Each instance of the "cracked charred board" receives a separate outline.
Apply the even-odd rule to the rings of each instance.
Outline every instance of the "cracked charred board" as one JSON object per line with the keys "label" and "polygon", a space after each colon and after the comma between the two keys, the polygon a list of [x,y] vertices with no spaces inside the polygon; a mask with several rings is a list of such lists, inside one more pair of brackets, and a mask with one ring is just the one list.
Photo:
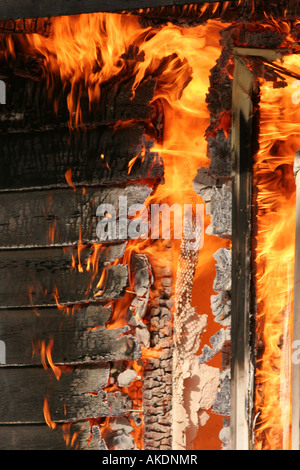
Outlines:
{"label": "cracked charred board", "polygon": [[[150,150],[152,143],[145,140],[145,126],[127,123],[116,128],[107,126],[100,128],[84,130],[72,133],[67,129],[60,129],[53,131],[22,133],[0,135],[1,156],[0,161],[0,185],[1,191],[34,188],[51,188],[74,186],[122,184],[143,179],[153,180],[163,178],[163,164],[157,153]],[[137,157],[136,161],[129,173],[130,162]]]}
{"label": "cracked charred board", "polygon": [[[70,188],[63,189],[14,192],[3,193],[0,198],[2,208],[0,214],[0,249],[15,248],[27,248],[53,246],[65,246],[83,244],[100,243],[97,234],[97,225],[100,220],[96,215],[98,207],[103,204],[110,204],[117,209],[120,198],[126,198],[127,208],[134,204],[143,204],[151,192],[151,188],[143,184],[131,184],[124,187],[87,187],[82,190],[78,188],[75,192]],[[116,220],[116,239],[120,242],[118,224]]]}
{"label": "cracked charred board", "polygon": [[[70,121],[70,115],[67,106],[67,97],[70,92],[69,86],[63,85],[58,76],[54,80],[51,90],[43,77],[42,58],[19,53],[12,64],[0,63],[0,74],[5,80],[7,89],[6,104],[1,106],[0,113],[1,133],[8,133],[20,131],[46,130],[60,128],[68,128]],[[134,97],[132,97],[132,87],[134,83],[134,77],[125,79],[115,75],[109,81],[102,84],[100,103],[89,103],[88,92],[82,92],[80,96],[81,116],[81,124],[87,127],[112,124],[122,121],[134,120],[135,122],[146,121],[154,117],[156,112],[155,105],[149,104],[153,97],[157,81],[156,77],[146,77],[140,84],[135,91]],[[56,104],[56,111],[53,104],[54,99]]]}
{"label": "cracked charred board", "polygon": [[1,440],[0,443],[0,450],[89,450],[100,450],[100,440],[96,436],[92,434],[89,421],[85,420],[69,424],[57,424],[53,430],[45,424],[9,425],[0,425]]}
{"label": "cracked charred board", "polygon": [[0,337],[5,345],[5,364],[0,367],[27,365],[39,365],[43,362],[48,362],[48,356],[57,365],[83,364],[94,362],[102,362],[139,359],[141,355],[141,349],[139,343],[135,337],[128,333],[129,327],[124,327],[113,329],[106,329],[106,322],[110,320],[111,308],[95,304],[64,311],[55,308],[7,310],[0,310]]}
{"label": "cracked charred board", "polygon": [[[66,3],[62,0],[58,0],[52,3],[43,0],[32,2],[32,0],[23,0],[21,3],[16,0],[11,0],[10,2],[0,6],[0,20],[4,20],[22,18],[29,18],[57,16],[71,14],[92,13],[96,11],[109,12],[121,12],[125,9],[128,11],[132,9],[138,9],[156,7],[161,7],[165,5],[183,5],[187,2],[183,0],[127,0],[125,6],[123,1],[119,0],[101,0],[100,2],[96,0],[70,0]],[[199,0],[193,3],[211,3],[215,0]],[[225,1],[221,0],[221,3]]]}
{"label": "cracked charred board", "polygon": [[[93,276],[93,272],[88,271],[84,263],[85,256],[81,252],[82,256],[79,261],[77,250],[71,248],[65,249],[59,248],[23,250],[9,250],[0,252],[0,275],[1,279],[0,290],[0,309],[6,307],[13,308],[51,306],[59,305],[80,304],[89,301],[105,301],[123,297],[128,283],[128,267],[124,265],[104,265],[109,261],[113,262],[120,252],[118,245],[116,252],[113,244],[103,251],[98,262],[98,274]],[[75,259],[75,268],[72,268],[72,259]],[[91,252],[88,247],[88,257]],[[83,272],[80,272],[80,265]],[[97,287],[100,280],[101,284]]]}
{"label": "cracked charred board", "polygon": [[[94,0],[69,0],[67,3],[61,0],[50,3],[45,0],[34,1],[30,0],[23,0],[20,4],[19,0],[11,0],[0,5],[0,31],[21,33],[26,32],[37,32],[45,35],[49,34],[49,17],[54,16],[100,12],[130,13],[138,15],[145,19],[153,19],[156,25],[165,22],[173,22],[181,24],[193,25],[193,21],[204,22],[213,19],[220,19],[225,22],[239,21],[244,22],[264,20],[266,16],[271,16],[275,19],[296,20],[300,14],[300,6],[297,0],[271,2],[267,0],[246,0],[234,1],[218,0],[195,0],[192,5],[187,5],[187,0],[127,0],[125,8],[123,0],[101,0],[101,2]],[[8,21],[16,19],[20,21]]]}
{"label": "cracked charred board", "polygon": [[[90,441],[90,421],[99,423],[107,417],[128,416],[134,407],[126,389],[115,382],[117,364],[126,367],[141,357],[141,344],[133,328],[127,325],[114,329],[107,327],[114,301],[124,297],[129,281],[129,266],[122,264],[127,240],[125,236],[101,245],[97,237],[97,207],[102,204],[116,205],[120,196],[127,196],[128,205],[143,204],[156,185],[163,180],[164,169],[162,160],[152,148],[163,127],[162,106],[152,101],[159,76],[145,77],[131,97],[134,76],[130,72],[141,57],[137,48],[130,46],[124,57],[126,72],[103,84],[99,106],[89,106],[87,93],[83,92],[80,97],[82,123],[71,132],[66,97],[70,91],[67,85],[62,89],[58,78],[52,90],[44,86],[41,57],[18,52],[15,64],[0,64],[0,78],[7,82],[7,104],[0,109],[0,203],[3,208],[0,218],[0,385],[2,392],[0,408],[0,430],[5,433],[0,449],[62,449],[72,441],[76,448],[89,448],[101,448],[101,438]],[[33,21],[29,29],[42,34],[44,26],[48,30],[49,22]],[[0,26],[3,32],[22,30],[22,24],[6,23]],[[28,32],[28,22],[23,21],[24,29]],[[58,113],[53,113],[54,98]]]}
{"label": "cracked charred board", "polygon": [[[89,365],[82,368],[80,366],[64,368],[58,381],[51,369],[46,371],[41,367],[24,367],[0,368],[1,399],[0,410],[0,424],[32,423],[43,424],[47,418],[55,423],[64,423],[73,422],[83,419],[88,419],[110,416],[117,416],[126,414],[131,408],[132,404],[129,396],[119,392],[111,393],[104,390],[108,382],[110,368],[108,363]],[[44,407],[45,397],[47,401]]]}

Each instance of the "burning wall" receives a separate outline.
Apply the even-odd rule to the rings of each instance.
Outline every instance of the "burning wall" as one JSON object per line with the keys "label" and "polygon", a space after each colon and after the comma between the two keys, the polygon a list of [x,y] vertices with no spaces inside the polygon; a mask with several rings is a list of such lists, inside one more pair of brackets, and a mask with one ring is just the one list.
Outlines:
{"label": "burning wall", "polygon": [[[8,347],[7,364],[16,366],[7,392],[13,395],[13,381],[22,374],[17,364],[37,365],[31,373],[47,377],[50,372],[50,390],[43,392],[45,378],[37,392],[45,400],[37,415],[30,402],[30,392],[21,398],[28,408],[28,417],[16,412],[15,405],[11,411],[4,411],[3,423],[42,423],[42,411],[48,425],[56,430],[64,423],[83,426],[85,432],[69,443],[86,448],[88,423],[95,437],[97,425],[103,438],[99,445],[110,448],[170,448],[172,444],[171,420],[173,371],[172,360],[172,286],[180,249],[178,243],[143,238],[139,240],[111,240],[106,244],[97,243],[95,210],[101,204],[113,204],[120,195],[129,197],[128,204],[190,202],[198,200],[192,186],[192,175],[207,159],[203,133],[210,122],[205,102],[209,70],[218,53],[218,39],[207,32],[206,27],[186,30],[170,25],[160,29],[142,28],[135,17],[104,15],[53,20],[42,35],[2,35],[2,66],[8,82],[8,101],[3,114],[2,145],[6,174],[3,184],[2,198],[7,207],[2,220],[10,222],[2,234],[4,283],[2,287],[2,311],[10,313],[17,308],[15,324],[26,322],[27,326],[21,336],[19,358]],[[189,447],[197,435],[199,410],[211,408],[211,399],[196,400],[193,435]],[[80,391],[82,408],[72,396],[80,379],[76,374],[87,374],[84,388]],[[57,408],[57,396],[64,396],[64,387],[74,390],[64,406]],[[213,389],[217,391],[218,369],[212,367]],[[204,395],[209,393],[208,385],[211,379],[209,373],[203,384]],[[214,271],[214,260],[206,254],[205,261]],[[195,376],[195,371],[186,370],[186,378]],[[124,32],[124,36],[115,36],[116,27]],[[28,331],[32,321],[35,326],[35,335]],[[97,32],[93,37],[94,51],[90,48],[92,31]],[[216,32],[220,26],[213,24],[208,29]],[[27,388],[28,374],[21,378]],[[209,418],[202,412],[202,425]],[[194,356],[200,347],[195,341]],[[7,329],[2,336],[7,343]],[[187,415],[185,428],[191,419]],[[38,367],[39,361],[47,371]],[[31,223],[26,224],[27,213]],[[57,382],[51,376],[54,371]]]}
{"label": "burning wall", "polygon": [[[1,314],[4,319],[1,336],[7,347],[6,364],[0,369],[7,399],[1,410],[4,449],[17,446],[31,433],[30,445],[42,447],[63,447],[62,434],[68,446],[79,448],[121,449],[230,448],[230,376],[232,192],[231,143],[233,59],[235,46],[269,49],[297,48],[299,23],[275,20],[268,16],[267,8],[254,11],[252,2],[219,2],[182,8],[177,7],[135,12],[135,16],[106,14],[9,22],[2,22],[0,66],[1,76],[7,83],[7,103],[1,115],[1,199],[5,208],[1,214],[1,266],[3,283],[0,288]],[[199,227],[205,243],[201,249],[187,249],[186,240],[162,240],[143,236],[136,241],[125,237],[98,243],[96,210],[102,203],[115,206],[120,197],[126,196],[131,205],[205,203],[204,227]],[[249,69],[272,84],[282,82],[271,65],[248,61]],[[11,344],[11,331],[17,336]],[[39,438],[31,431],[39,429]]]}

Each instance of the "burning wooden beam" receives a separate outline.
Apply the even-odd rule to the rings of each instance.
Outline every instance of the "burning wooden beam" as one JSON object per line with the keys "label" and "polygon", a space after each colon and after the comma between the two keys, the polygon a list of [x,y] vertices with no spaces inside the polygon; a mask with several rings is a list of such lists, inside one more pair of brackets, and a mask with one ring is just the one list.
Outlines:
{"label": "burning wooden beam", "polygon": [[[72,269],[72,257],[71,253],[58,248],[53,248],[46,254],[43,249],[32,250],[30,254],[26,251],[2,251],[0,255],[1,263],[0,271],[2,280],[0,288],[0,307],[30,307],[64,305],[83,303],[90,301],[105,301],[123,296],[128,283],[128,269],[126,265],[115,265],[105,266],[107,259],[103,258],[99,262],[99,272],[92,282],[93,277],[91,272],[84,269],[82,273],[77,269]],[[97,287],[103,273],[105,273],[102,285]]]}
{"label": "burning wooden beam", "polygon": [[[116,130],[112,127],[97,128],[83,133],[81,138],[74,134],[70,135],[68,129],[62,129],[53,131],[39,132],[31,134],[25,133],[0,134],[0,143],[2,151],[0,184],[2,189],[48,188],[67,187],[66,172],[72,170],[72,185],[81,187],[91,185],[123,184],[134,180],[145,179],[152,180],[163,177],[163,164],[156,152],[151,152],[151,142],[146,142],[144,137],[145,127],[133,124]],[[142,163],[142,157],[134,166],[128,176],[128,165],[131,159],[145,151],[145,156]],[[104,155],[103,160],[100,155]]]}
{"label": "burning wooden beam", "polygon": [[232,101],[232,163],[233,193],[232,234],[232,274],[233,278],[232,289],[232,329],[231,333],[232,341],[231,347],[232,353],[231,378],[231,450],[249,450],[251,439],[251,429],[250,425],[253,382],[253,371],[251,367],[250,346],[250,314],[251,308],[250,303],[251,295],[250,272],[251,252],[251,206],[252,182],[251,178],[252,170],[252,122],[253,106],[251,97],[254,83],[254,76],[242,59],[236,54],[234,61],[234,72]]}
{"label": "burning wooden beam", "polygon": [[[56,0],[50,4],[45,0],[39,1],[38,5],[29,0],[23,0],[21,6],[19,0],[13,0],[0,6],[0,19],[4,20],[22,18],[28,18],[58,16],[70,14],[92,13],[96,11],[107,12],[121,12],[125,10],[141,9],[146,8],[161,7],[167,5],[185,5],[187,1],[183,0],[127,0],[126,5],[120,0],[115,0],[112,2],[105,0],[98,1],[94,0],[70,0],[67,5],[63,0]],[[214,3],[216,0],[198,0],[193,3],[199,4],[206,3]],[[222,4],[226,0],[219,0]]]}
{"label": "burning wooden beam", "polygon": [[83,420],[74,423],[62,424],[57,424],[54,430],[44,424],[2,425],[1,428],[3,434],[0,445],[1,450],[43,450],[47,449],[52,450],[100,450],[101,440],[91,433],[90,424],[88,420]]}
{"label": "burning wooden beam", "polygon": [[[7,85],[6,105],[1,106],[0,115],[1,128],[2,132],[10,132],[62,128],[68,128],[70,117],[66,102],[69,91],[68,87],[64,88],[60,77],[55,77],[50,89],[44,76],[43,67],[43,59],[38,56],[32,56],[19,53],[16,59],[11,63],[4,60],[0,61],[0,76],[4,78]],[[144,122],[152,117],[155,113],[154,106],[148,104],[152,99],[157,82],[157,78],[152,76],[144,78],[136,90],[133,98],[132,93],[132,87],[134,79],[124,81],[124,77],[116,76],[102,84],[100,102],[90,104],[87,90],[82,90],[80,98],[82,125],[86,127],[92,127],[125,121]],[[54,109],[54,99],[56,108]]]}
{"label": "burning wooden beam", "polygon": [[[143,184],[130,184],[125,187],[95,187],[87,186],[63,189],[28,191],[23,200],[23,206],[20,206],[20,196],[18,192],[6,192],[1,195],[3,207],[0,216],[1,231],[0,236],[0,249],[44,247],[51,246],[63,247],[80,244],[82,246],[100,242],[97,232],[97,225],[100,220],[96,215],[97,208],[102,204],[108,204],[115,206],[120,197],[126,198],[128,208],[134,204],[143,204],[151,192],[151,188]],[[121,242],[127,239],[123,232],[119,238],[119,221],[118,214],[116,214],[116,240],[111,239],[107,242]]]}
{"label": "burning wooden beam", "polygon": [[129,333],[129,326],[115,329],[107,329],[105,323],[109,321],[111,314],[111,308],[100,305],[91,305],[78,308],[68,308],[63,312],[56,308],[44,308],[40,310],[0,310],[0,317],[1,321],[0,336],[6,347],[5,366],[28,365],[40,365],[43,360],[49,368],[49,360],[55,364],[84,364],[93,361],[102,362],[128,360],[138,360],[141,355],[140,345],[136,338]]}
{"label": "burning wooden beam", "polygon": [[1,400],[1,424],[26,423],[43,424],[45,419],[45,414],[44,404],[47,403],[48,422],[59,423],[75,422],[82,419],[124,415],[126,411],[131,410],[131,399],[127,396],[119,393],[111,393],[104,391],[109,377],[109,364],[104,363],[100,365],[79,367],[64,370],[59,380],[56,380],[52,371],[47,372],[42,368],[37,367],[27,368],[0,368],[0,378],[3,400]]}

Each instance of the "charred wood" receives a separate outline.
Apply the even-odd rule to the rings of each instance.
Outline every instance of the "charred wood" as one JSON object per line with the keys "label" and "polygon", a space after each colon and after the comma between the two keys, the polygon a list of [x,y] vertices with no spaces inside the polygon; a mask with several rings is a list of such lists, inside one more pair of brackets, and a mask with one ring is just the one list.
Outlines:
{"label": "charred wood", "polygon": [[[38,57],[19,54],[10,68],[0,63],[0,75],[6,77],[7,93],[6,105],[1,106],[0,121],[0,132],[6,132],[27,131],[48,129],[67,128],[70,123],[70,116],[67,107],[67,97],[70,91],[68,85],[64,87],[58,77],[50,88],[43,76],[42,59]],[[134,78],[120,80],[118,77],[113,77],[109,82],[102,84],[100,103],[89,103],[87,91],[83,91],[79,97],[82,116],[82,120],[78,125],[87,127],[96,126],[130,120],[145,121],[151,118],[155,119],[157,109],[148,103],[152,100],[157,81],[157,78],[149,77],[143,80],[136,90],[134,97],[131,96]]]}
{"label": "charred wood", "polygon": [[[69,14],[75,14],[88,13],[97,11],[110,12],[120,12],[125,10],[128,11],[138,8],[138,9],[156,7],[162,7],[170,4],[170,0],[127,0],[126,7],[124,10],[124,3],[120,0],[114,0],[113,2],[106,0],[101,0],[100,3],[94,0],[82,1],[72,0],[67,4],[61,0],[59,0],[52,4],[50,4],[44,0],[39,2],[39,16],[59,16]],[[17,0],[13,0],[10,4],[11,5],[0,8],[0,18],[4,20],[15,18],[27,18],[36,17],[36,6],[29,1],[31,0],[24,0],[23,4],[19,5]],[[185,0],[172,0],[172,5],[185,5]],[[203,4],[205,0],[198,0],[197,3]],[[214,0],[208,0],[205,3],[212,3]]]}
{"label": "charred wood", "polygon": [[48,37],[49,31],[49,27],[51,23],[49,18],[27,18],[23,17],[16,20],[6,20],[8,21],[2,20],[0,22],[0,33],[11,34],[23,34],[34,33],[43,35]]}
{"label": "charred wood", "polygon": [[[99,271],[91,283],[92,273],[84,269],[82,273],[76,268],[72,269],[72,254],[70,249],[66,250],[55,248],[47,250],[42,249],[18,251],[3,251],[0,256],[1,262],[0,272],[2,281],[0,287],[0,307],[9,307],[54,306],[58,303],[62,305],[84,303],[88,301],[100,301],[122,297],[128,282],[128,270],[126,265],[106,265],[109,259],[113,262],[120,254],[119,247],[112,246],[107,248],[98,261]],[[96,288],[104,269],[105,271],[102,285]],[[75,251],[76,265],[78,268],[78,259]],[[87,257],[92,253],[87,248]],[[82,253],[82,262],[84,262],[84,257]]]}
{"label": "charred wood", "polygon": [[87,307],[79,308],[64,313],[56,308],[35,310],[8,310],[0,311],[1,326],[0,331],[0,336],[6,347],[6,366],[19,365],[40,365],[43,360],[48,363],[46,348],[50,348],[50,353],[52,360],[55,364],[85,364],[95,362],[126,360],[138,360],[141,354],[140,346],[136,338],[129,334],[130,327],[114,329],[106,329],[104,322],[109,320],[110,308],[99,305],[92,305]]}
{"label": "charred wood", "polygon": [[51,420],[56,423],[74,422],[83,419],[111,416],[125,415],[131,406],[130,398],[120,393],[110,394],[102,390],[107,384],[109,373],[109,368],[108,364],[80,368],[76,367],[64,371],[58,381],[51,370],[46,373],[43,368],[0,368],[0,375],[2,397],[0,411],[0,420],[1,424],[16,423],[32,423],[43,424],[45,419],[43,411],[45,397],[47,398],[50,416]]}
{"label": "charred wood", "polygon": [[[141,179],[154,180],[163,178],[163,163],[157,153],[151,152],[152,142],[145,139],[145,129],[142,125],[128,124],[120,125],[117,130],[112,127],[104,127],[80,132],[79,136],[73,133],[71,135],[67,129],[46,132],[0,135],[1,156],[0,169],[0,186],[2,190],[49,187],[67,187],[66,172],[70,173],[71,183],[75,186],[119,184]],[[135,163],[129,173],[129,162],[137,156]]]}
{"label": "charred wood", "polygon": [[89,421],[77,421],[79,422],[68,424],[58,424],[54,430],[49,427],[45,424],[31,424],[0,425],[0,431],[2,436],[0,444],[0,450],[77,450],[99,450],[100,443],[94,435],[90,441],[91,433]]}
{"label": "charred wood", "polygon": [[[153,274],[155,281],[150,293],[149,305],[145,317],[150,335],[150,348],[154,352],[153,357],[149,356],[146,361],[143,385],[144,413],[145,427],[144,443],[146,450],[170,450],[172,446],[172,359],[173,337],[173,321],[171,308],[173,304],[173,288],[172,270],[168,260],[170,247],[167,243],[165,255],[166,259],[166,265],[164,268],[157,266],[152,266]],[[171,307],[166,307],[160,302],[170,302]]]}
{"label": "charred wood", "polygon": [[269,16],[278,19],[297,20],[300,13],[300,8],[297,0],[293,0],[288,2],[281,0],[275,3],[267,0],[242,0],[239,2],[234,1],[224,2],[211,2],[213,1],[204,2],[198,0],[192,4],[178,5],[176,1],[170,5],[166,5],[162,2],[156,7],[149,5],[142,12],[141,9],[131,12],[141,16],[145,25],[158,26],[169,21],[182,26],[194,26],[212,19],[217,19],[227,23],[238,22],[251,23],[263,21]]}
{"label": "charred wood", "polygon": [[[121,241],[119,234],[119,214],[117,210],[120,197],[126,197],[128,208],[134,204],[144,204],[145,200],[151,193],[151,188],[145,185],[140,184],[130,185],[123,187],[89,187],[78,188],[75,192],[73,188],[36,191],[5,193],[1,195],[2,209],[0,215],[0,248],[27,248],[53,246],[66,246],[70,245],[100,243],[97,234],[97,225],[100,220],[96,215],[97,207],[102,204],[110,204],[116,208],[116,241]],[[127,238],[123,236],[123,241]]]}

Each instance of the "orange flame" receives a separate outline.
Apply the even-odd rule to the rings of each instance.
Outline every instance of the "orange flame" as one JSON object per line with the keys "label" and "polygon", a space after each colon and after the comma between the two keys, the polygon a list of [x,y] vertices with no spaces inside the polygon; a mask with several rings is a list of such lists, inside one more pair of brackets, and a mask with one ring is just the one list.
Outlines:
{"label": "orange flame", "polygon": [[62,372],[62,368],[55,365],[53,361],[52,356],[53,342],[54,342],[53,338],[51,338],[46,347],[46,343],[45,340],[40,341],[36,342],[37,343],[33,345],[33,355],[35,355],[39,350],[41,358],[41,362],[44,368],[44,369],[48,369],[48,365],[49,364],[57,380],[61,380],[60,379]]}
{"label": "orange flame", "polygon": [[52,224],[52,225],[49,226],[48,233],[48,241],[51,245],[52,244],[55,242],[55,235],[57,223],[56,215]]}
{"label": "orange flame", "polygon": [[29,296],[30,303],[32,307],[32,309],[38,317],[40,314],[37,309],[34,305],[33,300],[33,295],[32,295],[34,292],[35,291],[34,286],[27,286],[28,298]]}
{"label": "orange flame", "polygon": [[[256,376],[256,396],[255,405],[258,416],[255,443],[257,449],[270,450],[289,450],[291,443],[290,427],[291,423],[291,331],[292,327],[295,229],[295,181],[293,173],[293,166],[295,154],[300,147],[300,109],[293,103],[293,94],[297,91],[293,86],[294,79],[287,78],[287,88],[274,89],[270,83],[262,83],[261,90],[259,152],[255,157],[254,172],[254,185],[257,189],[256,204],[257,208],[256,263],[257,327],[257,337],[258,347],[263,350],[258,356]],[[300,58],[296,55],[284,58],[285,68],[300,73]]]}
{"label": "orange flame", "polygon": [[53,338],[51,338],[46,348],[46,356],[50,366],[53,371],[56,378],[58,381],[60,378],[62,373],[61,368],[55,365],[52,359],[52,358]]}
{"label": "orange flame", "polygon": [[77,440],[80,433],[83,429],[83,424],[81,427],[78,431],[73,432],[73,434],[71,434],[71,429],[72,423],[64,423],[66,424],[62,424],[63,436],[66,446],[74,447],[76,451],[79,445],[78,441],[76,444],[76,440]]}
{"label": "orange flame", "polygon": [[45,421],[48,426],[49,427],[53,430],[56,429],[56,423],[51,420],[49,405],[48,400],[45,396],[44,401],[43,409]]}
{"label": "orange flame", "polygon": [[[165,125],[163,143],[151,149],[160,153],[165,165],[165,183],[159,186],[146,202],[148,208],[151,203],[186,204],[203,203],[202,199],[195,194],[192,183],[198,169],[209,165],[210,161],[206,154],[205,132],[211,122],[206,103],[206,94],[209,87],[209,73],[220,53],[219,33],[226,25],[214,21],[192,28],[184,28],[171,24],[163,25],[159,28],[143,28],[136,16],[98,13],[88,15],[51,18],[52,30],[49,38],[34,34],[26,36],[27,45],[31,51],[43,57],[45,73],[50,87],[53,82],[52,77],[59,76],[69,92],[67,100],[70,127],[82,123],[80,100],[82,89],[87,90],[90,108],[99,104],[102,84],[115,76],[128,78],[128,69],[134,80],[132,91],[133,98],[142,80],[151,76],[156,77],[157,84],[153,99],[163,102]],[[228,246],[228,242],[206,235],[206,250],[202,250],[195,278],[198,294],[194,299],[200,313],[210,307],[211,289],[202,290],[210,279],[211,283],[215,272],[215,262],[212,255],[219,247]],[[172,240],[173,248],[172,257],[165,249],[165,240],[138,239],[128,242],[123,259],[114,262],[129,263],[132,252],[145,253],[153,265],[160,267],[172,266],[175,274],[181,242]],[[113,303],[113,313],[108,327],[115,327],[126,322],[126,313],[132,301],[132,293],[126,292],[124,298]],[[97,287],[102,290],[107,270],[103,269]],[[137,60],[126,59],[133,45],[137,53]],[[199,9],[202,14],[210,7],[215,12],[218,5],[205,4]],[[69,185],[75,190],[70,168],[65,175]],[[230,116],[225,115],[220,121],[220,125],[228,127],[230,123]],[[97,269],[94,257],[87,264],[87,269]],[[158,355],[159,351],[143,351],[143,356]],[[137,158],[128,163],[129,175]],[[142,163],[145,157],[145,148],[140,154]],[[140,401],[140,391],[132,391]],[[61,309],[56,291],[57,306]],[[99,157],[104,161],[104,154]]]}
{"label": "orange flame", "polygon": [[70,309],[68,306],[60,304],[59,301],[59,295],[57,286],[55,286],[53,290],[52,295],[55,300],[56,305],[57,309],[63,312],[63,313],[67,313],[67,315],[69,315]]}
{"label": "orange flame", "polygon": [[128,170],[127,174],[129,175],[131,171],[134,164],[138,157],[138,155],[134,157],[133,157],[128,164]]}
{"label": "orange flame", "polygon": [[70,187],[74,189],[74,193],[76,190],[76,188],[72,181],[72,170],[70,167],[65,173],[65,178],[67,182],[67,183]]}

